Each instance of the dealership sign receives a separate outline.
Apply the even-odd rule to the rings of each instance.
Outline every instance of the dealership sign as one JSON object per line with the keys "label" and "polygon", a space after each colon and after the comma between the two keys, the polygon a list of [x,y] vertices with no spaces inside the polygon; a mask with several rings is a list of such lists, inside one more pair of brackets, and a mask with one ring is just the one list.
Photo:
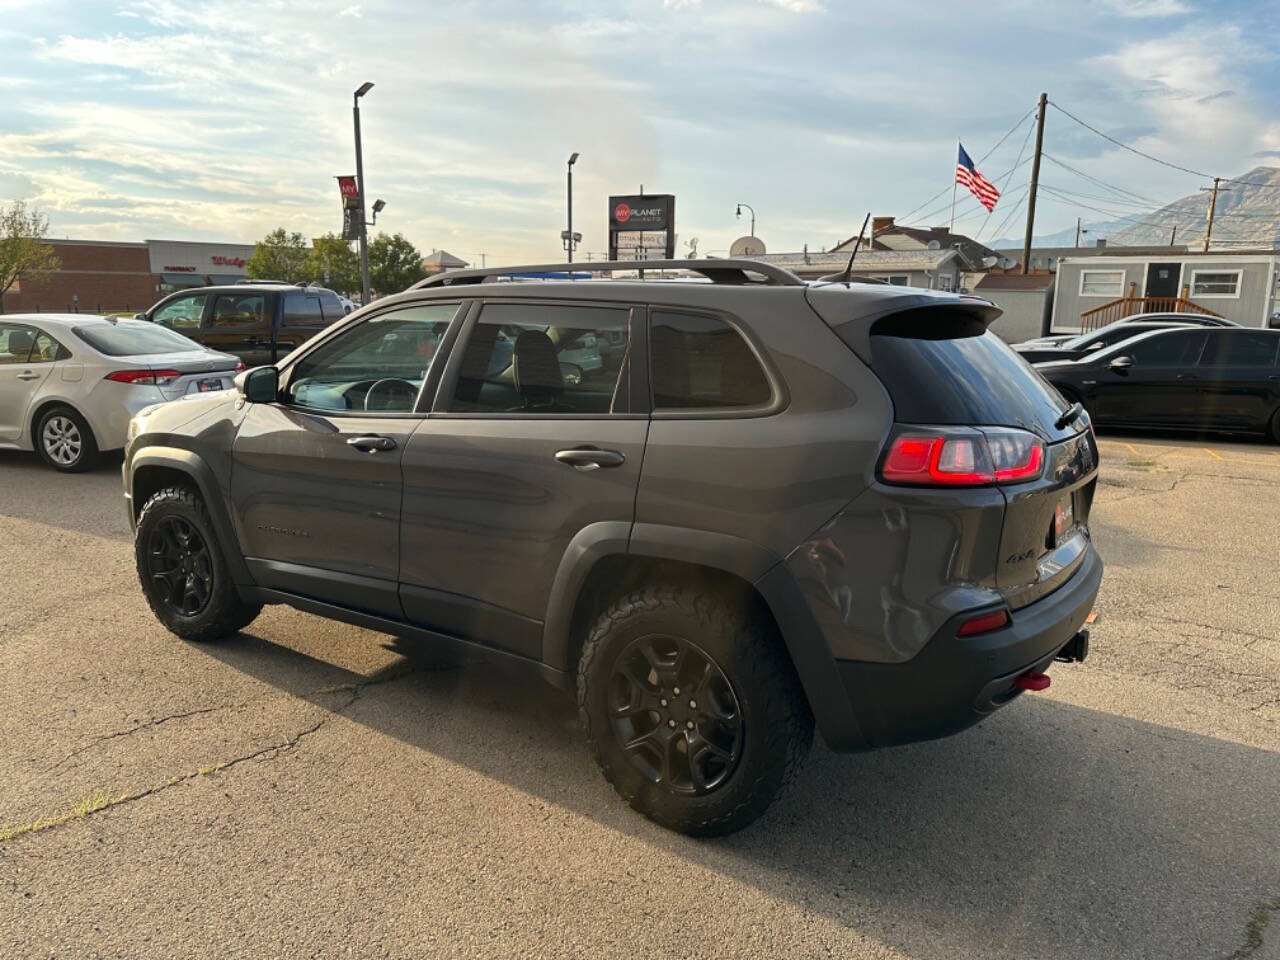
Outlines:
{"label": "dealership sign", "polygon": [[609,259],[641,260],[673,258],[675,248],[674,195],[642,195],[613,196],[609,198]]}

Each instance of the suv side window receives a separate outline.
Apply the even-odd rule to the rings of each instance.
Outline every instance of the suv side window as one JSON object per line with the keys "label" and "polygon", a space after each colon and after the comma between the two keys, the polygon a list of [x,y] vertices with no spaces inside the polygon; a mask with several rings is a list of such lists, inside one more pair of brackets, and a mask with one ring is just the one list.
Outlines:
{"label": "suv side window", "polygon": [[432,304],[401,308],[370,318],[347,329],[302,358],[291,370],[287,387],[288,401],[300,406],[324,410],[354,410],[395,413],[411,412],[440,341],[458,309],[458,303]]}
{"label": "suv side window", "polygon": [[630,341],[629,306],[486,303],[462,353],[457,385],[448,409],[453,412],[525,414],[535,416],[555,414],[608,414],[626,407],[629,382],[623,371]]}
{"label": "suv side window", "polygon": [[1159,334],[1136,344],[1129,351],[1121,351],[1128,354],[1136,365],[1153,367],[1158,366],[1175,366],[1194,365],[1198,359],[1206,339],[1206,333],[1194,331],[1181,331]]}
{"label": "suv side window", "polygon": [[157,309],[151,317],[152,322],[178,330],[197,330],[200,326],[206,299],[206,295],[202,293],[182,296]]}
{"label": "suv side window", "polygon": [[[317,327],[325,325],[326,321],[322,310],[320,297],[314,292],[297,291],[285,293],[281,326],[292,327]],[[337,316],[341,315],[340,306]]]}
{"label": "suv side window", "polygon": [[322,322],[327,325],[343,317],[345,313],[342,303],[337,294],[331,291],[325,290],[319,292],[318,296],[323,318]]}
{"label": "suv side window", "polygon": [[1200,360],[1200,366],[1237,367],[1275,366],[1280,336],[1263,332],[1233,331],[1209,334],[1206,348]]}
{"label": "suv side window", "polygon": [[770,401],[773,392],[756,356],[740,333],[722,320],[702,315],[653,310],[651,317],[650,331],[651,377],[655,410],[728,409],[764,406]]}
{"label": "suv side window", "polygon": [[215,296],[210,317],[210,326],[214,328],[236,328],[253,327],[262,325],[265,317],[265,295],[261,293],[253,293],[219,294]]}

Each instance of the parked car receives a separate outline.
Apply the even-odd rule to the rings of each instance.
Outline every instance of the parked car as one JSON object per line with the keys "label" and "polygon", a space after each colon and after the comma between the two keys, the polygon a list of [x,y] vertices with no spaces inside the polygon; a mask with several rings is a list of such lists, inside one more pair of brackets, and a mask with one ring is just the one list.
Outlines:
{"label": "parked car", "polygon": [[36,450],[46,463],[60,471],[75,472],[89,468],[100,451],[122,448],[129,419],[142,408],[191,393],[230,389],[235,372],[245,369],[233,355],[211,351],[177,333],[139,321],[82,314],[19,314],[0,316],[0,447]]}
{"label": "parked car", "polygon": [[1190,327],[1194,325],[1178,321],[1153,321],[1135,323],[1111,324],[1100,329],[1074,337],[1052,347],[1029,347],[1024,344],[1013,347],[1027,361],[1034,364],[1056,360],[1077,360],[1096,351],[1151,330],[1175,327]]}
{"label": "parked car", "polygon": [[1244,328],[1182,329],[1151,331],[1102,350],[1084,360],[1049,362],[1036,367],[1070,401],[1083,403],[1096,424],[1154,429],[1205,430],[1269,435],[1280,443],[1280,369],[1277,365],[1280,331]]}
{"label": "parked car", "polygon": [[[132,422],[123,475],[142,589],[157,618],[180,638],[210,642],[246,627],[266,603],[281,603],[446,650],[476,651],[526,666],[575,695],[589,743],[605,776],[636,809],[670,828],[694,834],[730,833],[757,818],[794,776],[817,728],[833,750],[859,750],[949,735],[979,721],[1027,690],[1043,689],[1053,660],[1082,660],[1102,567],[1087,527],[1097,480],[1097,449],[1087,419],[986,328],[1000,310],[976,297],[875,284],[806,282],[770,264],[724,259],[657,263],[655,269],[706,271],[711,281],[493,282],[504,269],[453,271],[371,305],[275,364],[240,374],[236,392],[145,410]],[[630,345],[566,379],[560,359],[597,331],[615,331]],[[402,332],[442,324],[447,330],[427,363]],[[490,363],[504,337],[513,339],[511,363]]]}
{"label": "parked car", "polygon": [[174,330],[210,348],[235,354],[250,367],[275,362],[350,312],[333,291],[318,287],[263,281],[246,281],[235,285],[203,287],[172,293],[136,317]]}
{"label": "parked car", "polygon": [[[1160,322],[1175,322],[1182,325],[1188,325],[1212,327],[1237,327],[1241,325],[1226,318],[1203,314],[1175,312],[1151,312],[1132,315],[1116,321],[1094,332],[1099,334],[1103,330],[1113,330],[1127,325]],[[1014,345],[1014,349],[1022,353],[1043,349],[1060,347],[1072,340],[1079,338],[1082,334],[1074,333],[1064,333],[1035,338]]]}

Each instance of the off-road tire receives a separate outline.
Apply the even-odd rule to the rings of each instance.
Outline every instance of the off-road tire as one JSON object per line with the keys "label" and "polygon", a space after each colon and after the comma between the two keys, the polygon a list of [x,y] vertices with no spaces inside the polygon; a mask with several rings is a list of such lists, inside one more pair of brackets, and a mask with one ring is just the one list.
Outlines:
{"label": "off-road tire", "polygon": [[[82,416],[73,408],[63,405],[58,405],[43,411],[33,426],[32,443],[39,456],[46,464],[59,472],[72,473],[84,472],[94,466],[100,455],[92,430]],[[69,421],[74,427],[75,434],[79,441],[79,456],[69,463],[55,458],[46,447],[44,436],[46,429],[54,419],[59,419],[63,422]]]}
{"label": "off-road tire", "polygon": [[[656,584],[617,598],[589,629],[579,663],[577,685],[579,711],[589,745],[603,773],[619,795],[636,810],[668,829],[695,836],[728,835],[756,820],[794,779],[812,743],[814,718],[784,646],[766,613],[715,591],[674,584]],[[619,744],[608,710],[608,689],[615,663],[632,641],[650,634],[679,636],[693,642],[714,660],[736,695],[742,719],[743,739],[739,760],[726,780],[707,794],[683,795],[645,776]]]}
{"label": "off-road tire", "polygon": [[[135,535],[135,561],[143,592],[153,613],[166,628],[182,639],[197,642],[208,642],[233,636],[255,619],[262,609],[262,604],[246,604],[237,593],[203,499],[195,490],[184,486],[169,486],[153,494],[142,508]],[[148,543],[155,525],[167,517],[177,517],[194,527],[207,545],[213,584],[206,605],[193,616],[186,616],[177,610],[159,593],[148,571]]]}

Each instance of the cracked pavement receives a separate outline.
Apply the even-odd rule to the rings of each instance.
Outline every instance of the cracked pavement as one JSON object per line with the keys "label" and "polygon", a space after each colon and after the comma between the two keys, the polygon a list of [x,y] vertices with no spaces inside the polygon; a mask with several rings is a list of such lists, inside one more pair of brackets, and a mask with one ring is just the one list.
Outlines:
{"label": "cracked pavement", "polygon": [[1280,453],[1262,444],[1102,437],[1104,466],[1093,514],[1094,533],[1108,566],[1087,664],[1055,667],[1050,691],[1023,698],[978,727],[945,741],[844,757],[817,747],[794,789],[757,826],[724,841],[694,841],[657,829],[616,800],[586,754],[571,702],[533,677],[479,662],[438,670],[424,652],[385,636],[271,607],[242,636],[221,645],[186,645],[162,631],[138,593],[115,462],[83,476],[55,476],[26,455],[0,455],[0,829],[51,824],[0,843],[0,957],[625,957],[1204,958],[1280,958],[1280,815]]}

